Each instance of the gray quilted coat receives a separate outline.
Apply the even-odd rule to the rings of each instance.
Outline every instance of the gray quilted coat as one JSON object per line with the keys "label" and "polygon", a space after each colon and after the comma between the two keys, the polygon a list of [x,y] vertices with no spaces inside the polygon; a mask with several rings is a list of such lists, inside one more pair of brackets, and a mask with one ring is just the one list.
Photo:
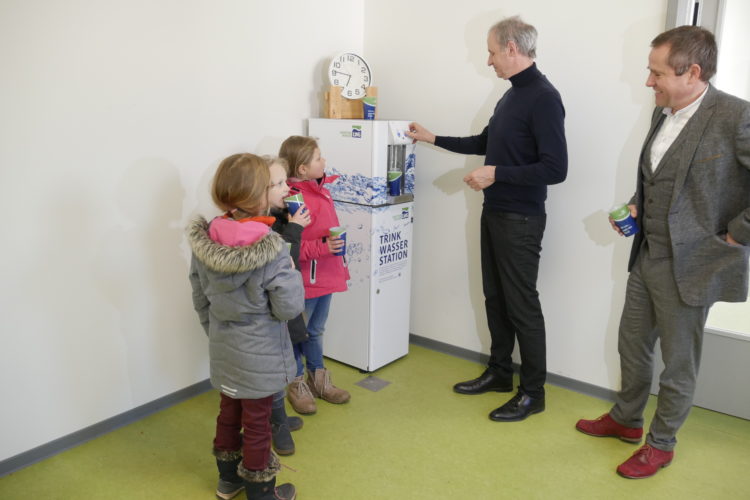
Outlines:
{"label": "gray quilted coat", "polygon": [[190,274],[194,307],[209,338],[210,378],[213,387],[235,399],[260,399],[282,390],[296,375],[296,367],[286,321],[299,315],[304,310],[304,290],[300,273],[292,267],[289,252],[281,237],[272,231],[248,246],[224,246],[211,240],[208,233],[209,225],[203,217],[197,217],[188,228],[188,238],[193,252]]}

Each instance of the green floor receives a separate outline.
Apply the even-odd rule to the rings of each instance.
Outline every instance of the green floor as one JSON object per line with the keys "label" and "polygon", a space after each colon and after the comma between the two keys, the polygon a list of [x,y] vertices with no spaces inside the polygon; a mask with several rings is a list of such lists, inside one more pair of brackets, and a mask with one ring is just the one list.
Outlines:
{"label": "green floor", "polygon": [[[318,414],[304,418],[304,428],[294,433],[298,453],[282,459],[281,481],[295,483],[300,500],[449,499],[750,499],[750,422],[695,407],[679,436],[680,442],[672,465],[647,480],[625,480],[615,474],[614,468],[638,448],[615,439],[590,437],[573,430],[578,417],[593,418],[608,410],[610,403],[556,387],[547,386],[547,411],[519,423],[494,423],[486,415],[510,396],[503,394],[464,396],[453,393],[450,386],[458,380],[474,377],[483,369],[480,365],[412,345],[409,356],[377,371],[374,375],[392,383],[377,393],[353,385],[365,377],[359,371],[328,360],[336,384],[352,391],[352,401],[340,407],[320,402]],[[210,449],[219,395],[210,392],[0,479],[0,499],[212,499],[217,477]],[[648,417],[653,413],[653,400],[645,412]]]}

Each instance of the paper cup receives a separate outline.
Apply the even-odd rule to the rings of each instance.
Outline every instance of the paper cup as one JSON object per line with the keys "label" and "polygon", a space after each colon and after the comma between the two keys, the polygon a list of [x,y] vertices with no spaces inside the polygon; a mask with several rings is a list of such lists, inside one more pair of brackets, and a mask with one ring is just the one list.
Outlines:
{"label": "paper cup", "polygon": [[364,97],[362,100],[363,106],[363,116],[365,120],[374,120],[375,118],[377,101],[377,97],[372,96],[368,97]]}
{"label": "paper cup", "polygon": [[346,227],[336,226],[338,227],[332,227],[328,230],[331,237],[339,236],[345,243],[343,247],[339,251],[332,255],[341,256],[345,255],[346,251]]}
{"label": "paper cup", "polygon": [[619,227],[623,234],[623,235],[628,237],[638,233],[639,229],[637,223],[630,213],[629,207],[624,203],[613,206],[608,213],[612,218],[615,224]]}
{"label": "paper cup", "polygon": [[400,196],[401,192],[401,184],[402,172],[398,170],[394,171],[388,171],[387,175],[388,187],[388,191],[390,196]]}
{"label": "paper cup", "polygon": [[304,205],[303,195],[298,193],[294,195],[286,197],[283,200],[288,209],[290,214],[293,215]]}

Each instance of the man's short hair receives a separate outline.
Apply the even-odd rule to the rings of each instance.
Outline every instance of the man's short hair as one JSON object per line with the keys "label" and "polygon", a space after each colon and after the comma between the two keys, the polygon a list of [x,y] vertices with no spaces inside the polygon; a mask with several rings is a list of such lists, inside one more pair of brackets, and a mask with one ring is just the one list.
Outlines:
{"label": "man's short hair", "polygon": [[519,16],[514,16],[502,20],[491,27],[489,32],[494,34],[500,46],[504,48],[508,41],[513,41],[517,46],[520,53],[532,59],[536,58],[536,47],[537,31],[533,26],[523,22]]}
{"label": "man's short hair", "polygon": [[714,35],[709,31],[703,28],[695,26],[680,26],[658,35],[651,43],[651,47],[655,48],[665,45],[669,45],[668,65],[674,70],[676,75],[683,75],[693,63],[701,67],[701,80],[707,83],[716,72],[718,53],[717,46]]}

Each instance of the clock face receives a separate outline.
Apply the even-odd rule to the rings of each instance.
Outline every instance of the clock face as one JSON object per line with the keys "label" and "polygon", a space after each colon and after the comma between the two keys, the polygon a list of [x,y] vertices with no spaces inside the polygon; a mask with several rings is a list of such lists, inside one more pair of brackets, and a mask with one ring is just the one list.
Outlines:
{"label": "clock face", "polygon": [[353,53],[341,53],[334,57],[330,64],[328,74],[331,85],[343,87],[341,94],[344,97],[350,99],[360,99],[366,95],[366,88],[372,85],[372,74],[368,65],[362,57]]}

